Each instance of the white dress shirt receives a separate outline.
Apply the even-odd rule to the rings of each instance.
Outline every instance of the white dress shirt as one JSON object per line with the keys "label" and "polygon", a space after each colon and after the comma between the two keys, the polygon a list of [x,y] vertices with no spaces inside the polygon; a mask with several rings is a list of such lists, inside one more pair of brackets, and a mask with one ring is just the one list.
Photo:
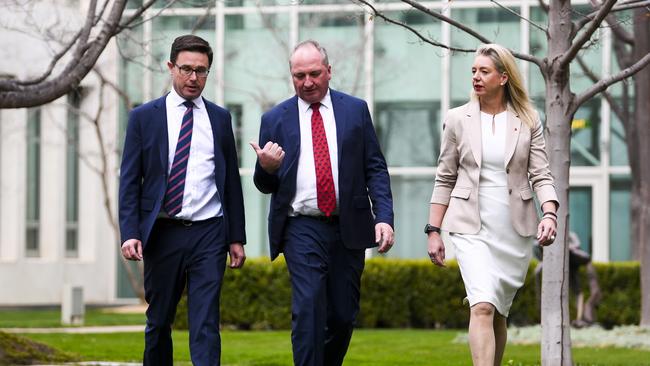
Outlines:
{"label": "white dress shirt", "polygon": [[[222,216],[222,207],[215,179],[214,143],[212,130],[208,114],[203,100],[200,96],[193,100],[193,129],[187,168],[182,206],[180,213],[174,217],[194,221],[209,219],[213,217]],[[183,104],[186,100],[182,97],[172,88],[166,99],[168,138],[168,165],[167,169],[168,177],[172,166],[183,116],[186,108]]]}
{"label": "white dress shirt", "polygon": [[[298,106],[300,130],[300,152],[297,170],[296,193],[291,203],[290,216],[303,215],[319,216],[324,214],[318,208],[317,200],[316,177],[312,138],[311,121],[312,112],[311,105],[298,97]],[[319,109],[322,118],[327,139],[337,204],[334,214],[338,213],[339,200],[338,169],[338,152],[336,132],[336,126],[329,88],[327,93],[321,101],[321,105]]]}

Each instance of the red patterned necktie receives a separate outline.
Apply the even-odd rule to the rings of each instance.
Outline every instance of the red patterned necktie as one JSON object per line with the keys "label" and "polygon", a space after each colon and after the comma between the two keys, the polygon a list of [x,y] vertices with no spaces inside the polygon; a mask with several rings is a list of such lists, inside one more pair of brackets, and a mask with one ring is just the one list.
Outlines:
{"label": "red patterned necktie", "polygon": [[334,183],[332,173],[330,157],[328,145],[322,117],[319,111],[320,103],[311,103],[312,112],[311,123],[313,148],[316,176],[317,198],[318,207],[326,216],[330,216],[334,211],[336,207],[336,199]]}

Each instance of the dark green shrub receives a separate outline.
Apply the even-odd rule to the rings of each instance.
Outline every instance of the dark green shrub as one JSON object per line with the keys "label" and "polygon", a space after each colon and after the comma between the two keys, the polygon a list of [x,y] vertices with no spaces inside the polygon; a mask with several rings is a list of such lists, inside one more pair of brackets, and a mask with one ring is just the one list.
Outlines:
{"label": "dark green shrub", "polygon": [[[465,328],[469,319],[468,307],[463,302],[465,291],[456,261],[448,261],[447,268],[439,268],[424,260],[407,260],[376,258],[366,261],[361,287],[361,308],[357,324],[362,327]],[[289,277],[285,263],[281,258],[272,263],[265,259],[248,260],[242,270],[226,270],[221,299],[221,320],[223,325],[244,329],[289,329],[291,324],[291,295]],[[627,324],[638,324],[640,313],[640,290],[639,267],[638,263],[595,264],[603,297],[597,312],[597,321],[605,327]],[[525,283],[516,296],[510,311],[509,323],[519,325],[535,324],[540,322],[539,301],[537,297],[534,273],[536,262],[531,262]],[[174,327],[180,329],[187,329],[186,304],[184,297],[179,305]],[[579,274],[584,278],[580,281],[587,299],[588,295],[588,285],[583,268]],[[576,311],[572,302],[572,315]]]}
{"label": "dark green shrub", "polygon": [[414,327],[429,328],[452,328],[465,327],[469,320],[468,306],[462,303],[466,295],[459,268],[455,261],[447,261],[447,268],[441,268],[433,265],[428,261],[413,261],[409,264],[413,267],[413,279],[410,286],[410,310],[411,314],[410,325]]}
{"label": "dark green shrub", "polygon": [[360,327],[405,327],[410,325],[410,288],[413,283],[413,267],[409,261],[400,261],[379,258],[366,261],[365,267],[361,281],[361,291],[360,312],[357,323]]}

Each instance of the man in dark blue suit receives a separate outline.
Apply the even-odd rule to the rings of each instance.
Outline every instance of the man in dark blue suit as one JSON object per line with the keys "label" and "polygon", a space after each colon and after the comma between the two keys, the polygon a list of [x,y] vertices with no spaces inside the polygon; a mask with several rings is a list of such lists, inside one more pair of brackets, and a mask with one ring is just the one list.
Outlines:
{"label": "man in dark blue suit", "polygon": [[243,198],[230,113],[201,97],[212,60],[213,54],[208,42],[192,34],[174,39],[167,65],[172,78],[173,89],[167,95],[138,107],[130,113],[121,167],[119,199],[119,209],[123,256],[130,260],[144,260],[144,280],[145,298],[148,303],[145,337],[144,365],[173,365],[171,326],[179,300],[187,284],[191,358],[194,365],[219,365],[221,351],[219,329],[219,298],[227,255],[230,254],[230,268],[240,268],[246,259],[243,246],[245,242]]}
{"label": "man in dark blue suit", "polygon": [[331,72],[326,50],[311,39],[296,46],[290,60],[290,68],[296,96],[279,104],[262,117],[259,144],[251,143],[258,157],[253,180],[260,192],[272,194],[268,224],[272,260],[283,251],[287,264],[292,284],[292,340],[294,364],[304,366],[341,365],[346,354],[359,308],[361,274],[364,267],[365,249],[379,244],[379,252],[387,252],[394,243],[392,197],[386,163],[381,152],[366,102],[328,88]]}

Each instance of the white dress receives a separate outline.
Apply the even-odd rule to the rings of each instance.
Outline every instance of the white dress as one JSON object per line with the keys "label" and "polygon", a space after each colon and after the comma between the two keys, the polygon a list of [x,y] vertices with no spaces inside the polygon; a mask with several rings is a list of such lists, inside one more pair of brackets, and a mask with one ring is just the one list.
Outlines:
{"label": "white dress", "polygon": [[533,238],[520,236],[512,225],[509,207],[509,198],[505,165],[505,143],[507,116],[507,111],[494,116],[495,132],[492,131],[493,115],[481,112],[482,138],[482,162],[479,187],[479,209],[481,221],[481,229],[476,235],[454,233],[450,238],[455,247],[457,259],[466,290],[467,296],[466,300],[472,306],[480,302],[490,302],[502,316],[507,317],[514,297],[517,291],[524,283],[532,252]]}

